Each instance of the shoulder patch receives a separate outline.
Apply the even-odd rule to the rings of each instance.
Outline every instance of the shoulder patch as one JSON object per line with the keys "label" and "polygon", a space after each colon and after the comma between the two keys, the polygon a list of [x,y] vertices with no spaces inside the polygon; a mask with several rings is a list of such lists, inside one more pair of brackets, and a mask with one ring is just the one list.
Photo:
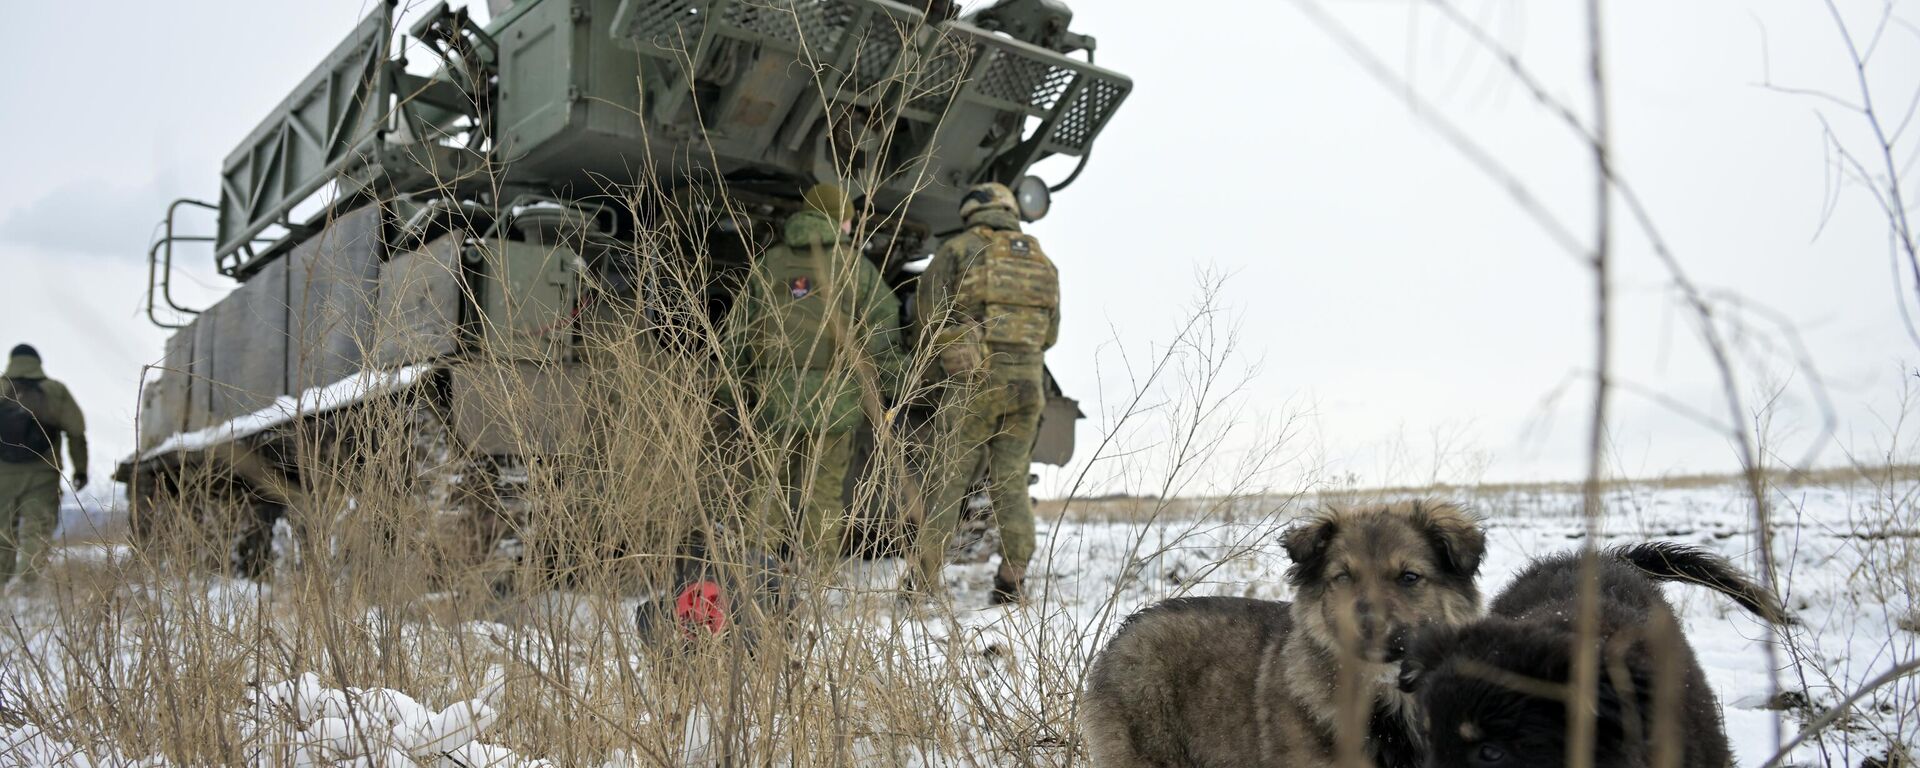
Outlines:
{"label": "shoulder patch", "polygon": [[805,297],[811,293],[811,281],[809,276],[800,276],[791,279],[788,284],[789,291],[793,299],[800,299]]}

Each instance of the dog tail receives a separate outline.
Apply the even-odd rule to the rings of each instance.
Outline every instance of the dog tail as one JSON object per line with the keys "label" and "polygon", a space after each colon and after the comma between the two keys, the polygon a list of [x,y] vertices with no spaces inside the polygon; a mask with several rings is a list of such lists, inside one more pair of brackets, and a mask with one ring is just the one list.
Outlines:
{"label": "dog tail", "polygon": [[1669,542],[1650,542],[1640,544],[1616,547],[1609,550],[1610,557],[1635,567],[1656,581],[1696,584],[1710,588],[1727,596],[1758,617],[1772,624],[1785,625],[1793,622],[1784,606],[1770,589],[1754,582],[1724,558],[1696,547]]}

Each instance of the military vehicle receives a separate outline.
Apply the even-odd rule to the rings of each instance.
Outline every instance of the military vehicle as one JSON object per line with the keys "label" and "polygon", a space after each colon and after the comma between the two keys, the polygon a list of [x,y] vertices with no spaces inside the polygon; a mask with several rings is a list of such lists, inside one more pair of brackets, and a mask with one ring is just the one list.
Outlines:
{"label": "military vehicle", "polygon": [[[709,310],[717,317],[729,303],[729,272],[746,263],[813,181],[836,181],[863,198],[859,244],[903,297],[942,234],[958,229],[957,204],[968,185],[993,179],[1016,187],[1027,219],[1043,216],[1051,194],[1080,172],[1052,184],[1028,173],[1046,157],[1087,158],[1094,141],[1130,92],[1130,79],[1093,64],[1094,39],[1068,30],[1072,12],[1058,0],[1000,0],[959,16],[951,3],[883,0],[493,0],[486,24],[441,1],[400,32],[395,1],[379,4],[224,160],[217,201],[177,200],[149,254],[148,318],[174,331],[142,395],[137,452],[119,465],[117,478],[129,484],[137,535],[201,513],[182,488],[194,475],[255,515],[231,538],[235,563],[257,570],[272,521],[300,509],[303,489],[354,451],[304,449],[294,435],[353,431],[343,416],[372,401],[406,396],[431,405],[411,427],[431,438],[442,476],[501,487],[524,481],[541,453],[579,431],[593,363],[580,347],[580,327],[592,318],[645,311],[648,276],[699,254]],[[218,271],[239,284],[211,307],[185,307],[173,292],[176,263],[188,247],[211,249]],[[1061,464],[1071,455],[1076,404],[1053,386],[1037,460]],[[660,226],[660,199],[718,213]],[[531,393],[535,408],[490,408],[504,386]],[[212,234],[187,233],[188,213],[211,211]]]}

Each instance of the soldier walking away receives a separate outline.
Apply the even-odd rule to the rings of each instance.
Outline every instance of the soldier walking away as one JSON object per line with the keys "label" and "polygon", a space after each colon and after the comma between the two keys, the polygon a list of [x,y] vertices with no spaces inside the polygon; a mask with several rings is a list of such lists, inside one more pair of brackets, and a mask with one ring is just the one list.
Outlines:
{"label": "soldier walking away", "polygon": [[991,595],[995,605],[1023,601],[1024,577],[1035,546],[1035,530],[1028,485],[1031,457],[1044,400],[1044,352],[1057,341],[1060,317],[1057,271],[1033,236],[1022,233],[1014,196],[1005,185],[990,182],[973,187],[963,199],[960,211],[968,229],[943,243],[919,283],[915,306],[924,340],[931,344],[946,381],[936,417],[926,519],[916,544],[918,567],[907,588],[939,592],[947,547],[956,529],[964,499],[975,478],[985,471],[995,522],[1000,534],[1000,560]]}
{"label": "soldier walking away", "polygon": [[63,383],[46,378],[36,349],[22,343],[12,349],[0,388],[0,582],[11,582],[16,575],[22,583],[37,579],[44,567],[57,522],[61,489],[60,438],[64,435],[73,465],[72,486],[77,491],[87,484],[88,453],[82,412]]}
{"label": "soldier walking away", "polygon": [[[854,213],[845,193],[837,185],[819,184],[804,193],[805,208],[786,219],[782,240],[756,260],[728,321],[729,332],[742,335],[730,347],[740,356],[735,365],[758,398],[753,423],[774,453],[760,464],[771,467],[771,487],[779,496],[765,504],[767,535],[787,550],[788,559],[822,566],[838,556],[846,528],[847,506],[844,492],[856,429],[863,425],[861,366],[873,372],[879,381],[866,383],[890,391],[903,362],[899,345],[900,303],[886,287],[875,265],[860,255],[846,237]],[[797,521],[785,500],[796,493],[799,497]]]}

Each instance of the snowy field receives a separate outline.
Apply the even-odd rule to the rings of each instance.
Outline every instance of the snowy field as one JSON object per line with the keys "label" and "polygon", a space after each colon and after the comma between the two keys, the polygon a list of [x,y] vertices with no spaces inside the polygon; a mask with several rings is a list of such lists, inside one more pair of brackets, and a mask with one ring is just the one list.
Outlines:
{"label": "snowy field", "polygon": [[[672,699],[654,687],[684,656],[629,645],[632,599],[561,593],[449,616],[431,611],[368,609],[338,623],[363,634],[367,661],[334,660],[289,588],[222,580],[142,581],[123,547],[69,546],[62,568],[90,585],[8,597],[9,625],[0,644],[0,765],[162,765],[167,723],[120,724],[114,702],[149,701],[165,691],[126,692],[211,675],[195,726],[253,763],[275,765],[707,765],[749,742],[775,760],[800,754],[805,729],[783,730],[780,712],[731,728],[721,699]],[[898,562],[853,563],[841,574],[801,657],[848,672],[830,718],[841,757],[873,765],[1065,765],[1073,751],[1072,695],[1087,658],[1129,612],[1178,593],[1288,598],[1275,533],[1312,501],[1254,500],[1227,505],[1187,504],[1149,520],[1151,503],[1091,505],[1043,525],[1029,608],[987,608],[988,564],[955,565],[946,573],[957,594],[952,611],[910,610],[891,599]],[[1720,700],[1739,766],[1759,766],[1779,742],[1868,679],[1920,653],[1913,591],[1920,578],[1920,532],[1910,500],[1920,487],[1912,484],[1776,488],[1774,547],[1786,600],[1801,622],[1784,640],[1713,592],[1667,586]],[[1707,546],[1752,572],[1758,569],[1750,506],[1734,487],[1617,490],[1608,498],[1605,543],[1663,539]],[[1489,549],[1482,586],[1492,596],[1529,557],[1574,548],[1583,536],[1576,496],[1565,492],[1515,491],[1464,496],[1488,521]],[[1920,740],[1920,683],[1910,677],[1866,697],[1830,732],[1797,750],[1789,764],[1853,767]],[[605,747],[570,754],[526,723],[534,712],[593,729]],[[120,612],[94,604],[159,606]],[[342,680],[385,680],[382,685],[337,685]]]}

